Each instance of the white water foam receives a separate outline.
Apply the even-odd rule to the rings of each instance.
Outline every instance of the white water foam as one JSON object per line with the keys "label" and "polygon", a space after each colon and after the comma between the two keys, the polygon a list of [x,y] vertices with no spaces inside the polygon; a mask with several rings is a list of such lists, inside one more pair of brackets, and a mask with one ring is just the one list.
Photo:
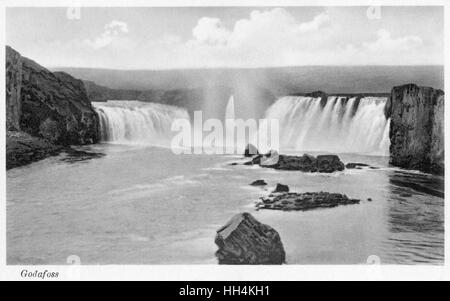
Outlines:
{"label": "white water foam", "polygon": [[140,144],[166,146],[170,145],[170,139],[175,133],[171,131],[172,122],[176,119],[190,119],[186,110],[178,107],[153,103],[149,103],[137,101],[109,101],[105,102],[93,102],[94,107],[100,118],[101,141],[122,144]]}
{"label": "white water foam", "polygon": [[324,151],[346,153],[361,153],[377,155],[387,155],[389,151],[389,121],[384,114],[384,109],[387,99],[379,97],[369,97],[363,98],[357,103],[356,98],[346,99],[342,97],[329,97],[324,107],[319,98],[305,97],[282,97],[271,106],[266,112],[266,119],[278,119],[280,123],[280,148],[306,151]]}

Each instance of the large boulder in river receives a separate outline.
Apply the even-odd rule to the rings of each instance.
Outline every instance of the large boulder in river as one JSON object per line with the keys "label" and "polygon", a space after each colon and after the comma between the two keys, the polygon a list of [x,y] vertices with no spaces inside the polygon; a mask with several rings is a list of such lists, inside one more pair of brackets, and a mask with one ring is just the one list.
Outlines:
{"label": "large boulder in river", "polygon": [[417,169],[426,172],[431,172],[440,174],[444,172],[444,92],[430,87],[422,87],[412,84],[398,86],[393,88],[385,108],[385,116],[390,119],[390,164],[404,168]]}
{"label": "large boulder in river", "polygon": [[224,226],[217,231],[215,242],[219,248],[216,254],[219,264],[283,264],[285,261],[285,252],[278,232],[269,226],[258,222],[250,213],[241,213],[236,215]]}
{"label": "large boulder in river", "polygon": [[344,164],[339,158],[337,155],[320,155],[318,156],[317,157],[317,166],[318,172],[329,173],[331,173],[335,171],[341,171],[345,169],[345,165]]}

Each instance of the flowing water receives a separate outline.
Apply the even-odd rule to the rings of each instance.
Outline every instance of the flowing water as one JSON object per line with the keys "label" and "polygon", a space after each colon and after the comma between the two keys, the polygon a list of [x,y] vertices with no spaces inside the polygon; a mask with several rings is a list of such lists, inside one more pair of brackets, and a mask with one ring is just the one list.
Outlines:
{"label": "flowing water", "polygon": [[[280,234],[290,264],[365,264],[370,257],[387,264],[442,264],[444,259],[444,215],[443,178],[412,171],[406,171],[390,167],[386,156],[382,156],[388,146],[386,135],[390,125],[383,115],[385,99],[363,98],[356,107],[356,99],[330,98],[325,106],[319,107],[313,98],[281,98],[267,110],[266,116],[280,119],[283,140],[281,146],[284,153],[301,154],[306,150],[315,155],[326,151],[337,152],[343,162],[364,162],[375,168],[351,169],[331,174],[307,173],[267,169],[256,166],[229,165],[244,159],[235,155],[177,155],[165,146],[171,138],[170,125],[175,118],[189,118],[185,110],[174,107],[136,102],[111,102],[94,104],[100,116],[103,143],[80,148],[106,154],[91,160],[69,160],[65,154],[7,171],[7,264],[65,264],[68,256],[78,255],[82,264],[215,264],[215,231],[237,213],[244,211],[252,213],[258,220],[275,228]],[[288,184],[292,192],[325,191],[343,193],[362,200],[360,204],[303,212],[255,211],[254,201],[269,193],[277,183]],[[252,187],[249,183],[262,178],[269,184],[264,188]],[[232,114],[234,103],[231,98],[226,115]]]}
{"label": "flowing water", "polygon": [[102,140],[114,143],[125,144],[148,144],[150,141],[152,145],[168,146],[173,133],[171,131],[172,122],[176,119],[185,119],[189,120],[189,116],[186,110],[172,106],[153,103],[148,103],[136,101],[110,101],[102,103],[93,103],[98,113],[100,120],[100,128]]}
{"label": "flowing water", "polygon": [[343,97],[329,97],[324,107],[319,98],[305,97],[283,97],[268,109],[266,118],[280,120],[281,146],[297,150],[312,151],[326,150],[332,152],[344,152],[389,155],[389,123],[384,114],[384,109],[387,99],[376,97],[366,97],[358,101],[354,98],[347,99]]}

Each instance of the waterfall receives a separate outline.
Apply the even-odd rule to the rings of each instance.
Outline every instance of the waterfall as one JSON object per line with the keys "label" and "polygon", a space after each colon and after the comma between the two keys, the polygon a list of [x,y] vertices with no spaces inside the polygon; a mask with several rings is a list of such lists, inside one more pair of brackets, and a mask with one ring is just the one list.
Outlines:
{"label": "waterfall", "polygon": [[280,147],[283,148],[304,151],[323,151],[353,153],[362,153],[378,155],[387,155],[389,151],[389,128],[390,120],[385,119],[384,110],[387,99],[379,97],[364,97],[358,102],[356,98],[334,97],[329,97],[324,107],[321,103],[320,98],[304,97],[282,97],[273,104],[266,112],[265,118],[279,120],[280,130]]}
{"label": "waterfall", "polygon": [[101,141],[123,144],[146,144],[153,145],[168,146],[173,133],[171,129],[172,122],[176,119],[190,119],[186,110],[178,107],[153,103],[148,103],[137,101],[109,101],[105,102],[93,102],[93,105],[99,116],[100,120]]}

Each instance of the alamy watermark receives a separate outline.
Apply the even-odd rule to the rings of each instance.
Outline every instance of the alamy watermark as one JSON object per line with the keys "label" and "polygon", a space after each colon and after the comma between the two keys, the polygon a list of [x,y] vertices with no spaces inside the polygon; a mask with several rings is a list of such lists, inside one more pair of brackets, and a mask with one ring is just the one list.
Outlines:
{"label": "alamy watermark", "polygon": [[[279,121],[276,119],[249,119],[245,120],[241,119],[227,118],[223,121],[219,119],[211,118],[203,121],[202,111],[194,111],[192,123],[189,119],[175,119],[171,126],[171,132],[177,132],[171,141],[171,149],[176,154],[238,154],[249,142],[259,150],[279,150]],[[257,153],[252,149],[248,151]]]}

